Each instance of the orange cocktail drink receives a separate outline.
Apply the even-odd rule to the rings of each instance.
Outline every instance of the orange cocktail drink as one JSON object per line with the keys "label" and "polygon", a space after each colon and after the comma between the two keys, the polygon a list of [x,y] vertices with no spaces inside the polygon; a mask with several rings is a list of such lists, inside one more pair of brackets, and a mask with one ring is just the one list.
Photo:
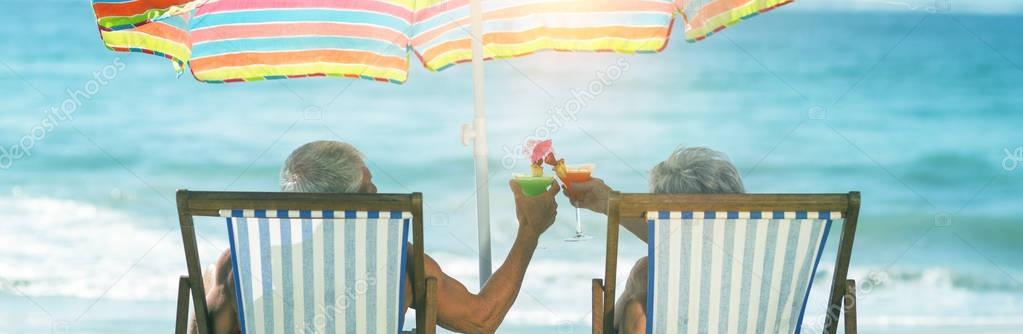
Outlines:
{"label": "orange cocktail drink", "polygon": [[571,183],[583,182],[591,180],[591,175],[594,168],[594,164],[582,164],[580,165],[569,165],[565,166],[564,175],[561,175],[562,182],[565,183],[566,187],[571,187]]}
{"label": "orange cocktail drink", "polygon": [[[561,163],[563,168],[555,167],[560,170],[558,174],[565,186],[567,191],[571,191],[571,187],[573,183],[585,182],[592,179],[592,172],[595,166],[595,164],[563,165],[563,160]],[[565,239],[565,241],[576,242],[588,240],[593,237],[583,234],[581,225],[580,210],[577,206],[576,211],[576,234],[569,238]]]}

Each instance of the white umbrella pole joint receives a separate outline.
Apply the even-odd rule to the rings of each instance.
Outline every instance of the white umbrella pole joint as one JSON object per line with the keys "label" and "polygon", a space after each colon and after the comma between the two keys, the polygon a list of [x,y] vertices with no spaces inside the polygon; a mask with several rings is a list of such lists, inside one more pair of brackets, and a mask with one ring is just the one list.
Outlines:
{"label": "white umbrella pole joint", "polygon": [[478,228],[479,268],[480,288],[482,288],[490,277],[492,272],[490,225],[488,167],[488,152],[486,118],[484,100],[484,81],[482,29],[482,15],[480,0],[470,0],[472,65],[474,108],[474,117],[472,125],[463,125],[462,141],[464,145],[468,145],[468,141],[472,139],[475,171],[476,196]]}

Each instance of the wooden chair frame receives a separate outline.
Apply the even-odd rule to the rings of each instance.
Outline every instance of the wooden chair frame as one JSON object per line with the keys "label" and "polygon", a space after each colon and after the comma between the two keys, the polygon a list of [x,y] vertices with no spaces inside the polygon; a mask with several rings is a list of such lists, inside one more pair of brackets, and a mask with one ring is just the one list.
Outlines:
{"label": "wooden chair frame", "polygon": [[193,221],[194,216],[219,217],[221,209],[251,209],[324,210],[403,211],[412,213],[412,228],[414,251],[411,260],[413,267],[413,305],[416,310],[416,326],[418,333],[434,334],[436,329],[436,278],[425,278],[424,265],[422,193],[402,194],[357,194],[258,192],[208,192],[177,190],[178,212],[187,265],[187,275],[180,277],[175,333],[182,334],[187,331],[189,304],[188,297],[190,293],[199,334],[211,333],[205,290]]}
{"label": "wooden chair frame", "polygon": [[845,219],[840,238],[824,329],[824,334],[835,334],[840,314],[845,314],[845,333],[856,334],[856,315],[855,282],[848,279],[848,271],[860,207],[860,192],[852,192],[845,194],[625,194],[614,192],[609,196],[607,232],[607,247],[604,279],[593,279],[592,286],[593,333],[615,333],[614,313],[619,233],[620,222],[624,219],[644,219],[648,211],[840,211]]}

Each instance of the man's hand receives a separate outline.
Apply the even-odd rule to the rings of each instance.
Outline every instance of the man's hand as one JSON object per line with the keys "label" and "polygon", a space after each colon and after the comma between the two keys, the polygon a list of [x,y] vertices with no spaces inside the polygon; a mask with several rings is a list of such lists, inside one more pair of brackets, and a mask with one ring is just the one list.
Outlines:
{"label": "man's hand", "polygon": [[583,182],[576,182],[572,183],[565,193],[570,200],[573,206],[590,210],[597,213],[607,214],[607,207],[609,195],[612,189],[605,184],[600,178],[592,178],[591,180]]}
{"label": "man's hand", "polygon": [[554,223],[557,212],[557,204],[555,200],[556,195],[560,192],[560,187],[557,182],[553,182],[550,188],[544,193],[534,196],[528,196],[524,194],[516,181],[511,180],[509,185],[514,195],[517,216],[519,223],[519,234],[526,233],[532,237],[538,237]]}

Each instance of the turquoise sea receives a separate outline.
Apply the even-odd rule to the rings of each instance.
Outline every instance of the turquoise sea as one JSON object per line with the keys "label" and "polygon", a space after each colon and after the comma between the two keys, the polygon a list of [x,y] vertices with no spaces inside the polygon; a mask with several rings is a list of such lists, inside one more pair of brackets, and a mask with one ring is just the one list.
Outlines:
{"label": "turquoise sea", "polygon": [[[749,192],[863,192],[863,205],[850,274],[862,283],[859,322],[864,333],[1018,333],[1023,325],[1023,123],[1023,15],[930,10],[909,6],[867,11],[807,10],[798,2],[726,30],[700,43],[685,43],[678,33],[662,55],[544,54],[486,64],[495,263],[500,263],[516,231],[507,179],[528,169],[513,152],[529,136],[549,136],[566,160],[596,163],[596,175],[621,191],[646,191],[648,170],[680,145],[707,146],[727,153],[742,172]],[[23,156],[0,161],[0,333],[171,333],[177,278],[185,269],[174,204],[174,189],[276,191],[279,166],[290,151],[309,140],[336,139],[355,144],[366,156],[381,192],[424,192],[428,226],[426,248],[447,272],[477,290],[474,183],[471,150],[458,142],[460,125],[472,121],[470,66],[456,66],[435,74],[416,67],[405,86],[346,79],[309,79],[205,86],[185,75],[176,79],[168,61],[147,55],[111,53],[101,46],[87,1],[15,1],[16,7],[0,25],[1,154],[19,146]],[[596,237],[592,242],[562,243],[573,232],[574,212],[563,198],[558,223],[544,236],[502,333],[588,333],[590,280],[603,272],[603,217],[584,213],[584,230]],[[832,258],[824,257],[804,327],[811,332],[823,315]],[[200,252],[209,260],[228,245],[222,222],[201,221]],[[620,263],[629,264],[645,253],[645,245],[623,233]],[[50,110],[69,102],[76,106],[69,119],[54,119]],[[557,108],[575,109],[574,119],[564,119]]]}

